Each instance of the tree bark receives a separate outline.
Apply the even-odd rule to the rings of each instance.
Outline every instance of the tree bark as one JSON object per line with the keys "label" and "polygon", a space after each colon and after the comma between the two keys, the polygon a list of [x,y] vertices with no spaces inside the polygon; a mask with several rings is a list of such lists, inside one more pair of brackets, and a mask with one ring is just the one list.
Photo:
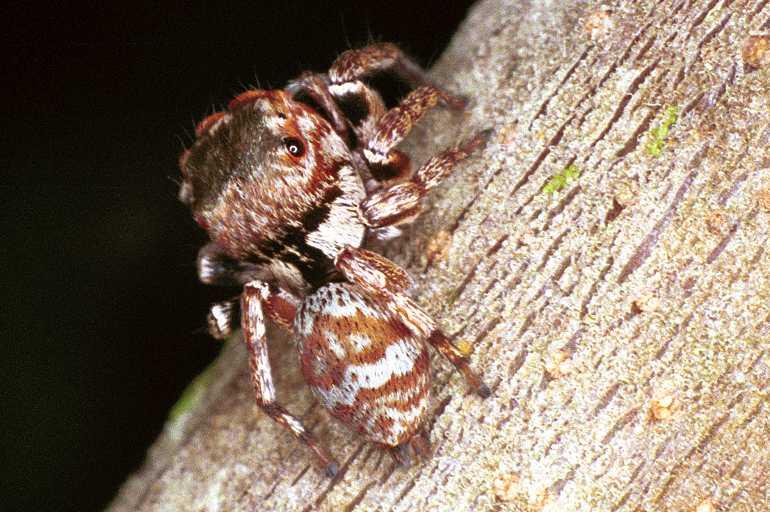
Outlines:
{"label": "tree bark", "polygon": [[468,394],[459,375],[434,356],[435,400],[431,435],[435,456],[405,471],[386,455],[329,418],[302,383],[295,353],[279,335],[271,344],[279,398],[308,424],[342,464],[339,476],[329,480],[313,467],[311,453],[257,410],[248,379],[245,352],[238,342],[229,343],[201,385],[195,386],[150,451],[144,467],[127,481],[109,510],[143,510],[770,510],[770,429],[768,393],[770,378],[770,71],[766,34],[770,27],[769,0],[670,0],[630,2],[484,0],[476,5],[432,73],[436,81],[473,99],[467,114],[433,113],[405,146],[419,161],[460,139],[490,126],[496,131],[483,154],[468,161],[429,199],[427,212],[386,254],[407,268],[417,281],[414,296],[453,334],[473,348],[472,360],[494,391],[487,401]]}

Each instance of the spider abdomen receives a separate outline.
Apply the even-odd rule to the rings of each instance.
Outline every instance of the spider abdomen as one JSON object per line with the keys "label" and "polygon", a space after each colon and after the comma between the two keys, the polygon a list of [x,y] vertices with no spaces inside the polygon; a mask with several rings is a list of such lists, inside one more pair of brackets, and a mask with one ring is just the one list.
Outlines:
{"label": "spider abdomen", "polygon": [[407,441],[419,431],[428,412],[431,379],[428,350],[422,340],[400,321],[388,313],[385,305],[361,293],[348,283],[330,283],[307,297],[297,314],[295,321],[302,370],[308,384],[325,407],[336,417],[372,441],[393,447]]}

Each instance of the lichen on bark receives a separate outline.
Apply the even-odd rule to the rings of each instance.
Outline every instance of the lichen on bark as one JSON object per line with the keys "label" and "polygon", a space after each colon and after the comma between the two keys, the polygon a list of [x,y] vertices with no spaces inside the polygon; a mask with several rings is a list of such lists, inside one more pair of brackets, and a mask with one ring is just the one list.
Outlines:
{"label": "lichen on bark", "polygon": [[[215,365],[205,395],[189,410],[177,416],[150,451],[145,466],[124,485],[110,510],[696,510],[770,510],[770,428],[768,395],[770,353],[770,69],[760,57],[744,63],[745,45],[770,30],[770,6],[767,0],[555,2],[485,0],[477,4],[432,72],[437,82],[474,99],[466,115],[435,112],[419,128],[406,147],[419,160],[483,128],[496,131],[484,154],[463,165],[430,199],[427,212],[387,254],[416,277],[415,297],[473,352],[472,359],[494,390],[485,402],[467,393],[460,378],[435,357],[436,395],[431,437],[436,452],[431,459],[406,471],[332,420],[314,403],[299,374],[295,354],[278,335],[271,345],[280,399],[309,424],[343,464],[339,477],[330,481],[312,467],[310,454],[257,410],[250,389],[242,346],[231,342]],[[567,180],[555,194],[542,194],[544,185],[568,168],[579,169],[579,179]],[[657,137],[673,105],[677,113],[653,154],[646,148]]]}

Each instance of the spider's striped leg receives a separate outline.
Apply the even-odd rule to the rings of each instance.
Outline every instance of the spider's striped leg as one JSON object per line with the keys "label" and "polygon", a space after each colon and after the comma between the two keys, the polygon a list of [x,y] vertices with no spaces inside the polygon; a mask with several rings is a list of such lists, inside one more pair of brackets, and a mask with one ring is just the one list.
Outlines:
{"label": "spider's striped leg", "polygon": [[[251,279],[248,275],[254,271],[249,265],[227,257],[215,243],[209,243],[199,250],[197,261],[197,271],[199,280],[205,284],[228,287],[239,287]],[[239,299],[236,298],[215,303],[211,305],[207,318],[208,332],[214,338],[220,340],[228,338],[237,327],[240,322],[240,312]]]}
{"label": "spider's striped leg", "polygon": [[448,338],[440,329],[432,318],[426,313],[409,297],[404,293],[411,283],[405,271],[389,260],[373,252],[348,246],[337,256],[336,265],[347,280],[366,292],[388,304],[393,315],[413,332],[423,337],[445,357],[449,360],[464,377],[469,387],[477,394],[483,398],[490,396],[490,389],[470,367],[467,358]]}
{"label": "spider's striped leg", "polygon": [[[374,178],[380,181],[408,177],[412,170],[408,157],[394,148],[409,132],[415,122],[440,101],[455,109],[464,109],[466,100],[450,94],[433,84],[421,67],[401,51],[396,45],[389,43],[378,43],[344,52],[334,61],[328,73],[331,91],[348,115],[360,141],[360,147]],[[415,88],[400,104],[386,113],[381,98],[363,83],[363,79],[382,72],[390,73]]]}
{"label": "spider's striped leg", "polygon": [[405,154],[393,149],[389,164],[370,167],[361,150],[377,131],[379,119],[387,112],[385,104],[379,94],[361,81],[355,80],[338,84],[331,84],[327,75],[305,72],[298,78],[289,83],[286,89],[294,99],[310,104],[318,109],[329,120],[337,134],[343,138],[359,160],[360,167],[370,172],[375,182],[372,187],[379,189],[378,182],[410,176],[412,171],[409,158]]}
{"label": "spider's striped leg", "polygon": [[490,132],[482,131],[470,139],[433,157],[420,167],[411,180],[393,185],[382,189],[369,196],[361,203],[360,208],[361,215],[367,225],[372,228],[380,228],[412,222],[421,211],[421,201],[424,196],[450,174],[455,165],[485,145]]}
{"label": "spider's striped leg", "polygon": [[422,85],[409,93],[401,102],[379,118],[362,148],[364,157],[372,168],[399,166],[402,154],[394,149],[409,133],[416,122],[441,101],[451,105],[453,98],[433,85]]}
{"label": "spider's striped leg", "polygon": [[469,387],[476,393],[483,398],[487,398],[491,395],[491,391],[487,385],[481,380],[480,376],[471,369],[469,365],[467,356],[462,353],[447,337],[441,330],[435,329],[428,338],[428,342],[454,365],[457,370],[463,375]]}
{"label": "spider's striped leg", "polygon": [[330,86],[330,92],[334,95],[347,117],[356,135],[356,154],[360,156],[361,162],[379,186],[392,180],[408,179],[414,171],[410,159],[405,153],[393,148],[388,151],[386,157],[374,162],[370,157],[370,142],[382,133],[382,120],[389,112],[382,98],[376,91],[360,81],[354,81],[341,84],[334,84]]}
{"label": "spider's striped leg", "polygon": [[254,265],[233,259],[226,255],[220,247],[215,243],[211,242],[202,247],[198,252],[197,263],[197,271],[199,279],[202,283],[209,285],[229,287],[239,287],[256,277],[257,270]]}
{"label": "spider's striped leg", "polygon": [[211,304],[207,318],[208,333],[214,338],[218,340],[223,340],[230,337],[237,327],[241,320],[239,303],[239,299],[231,299]]}
{"label": "spider's striped leg", "polygon": [[424,432],[418,432],[405,442],[396,446],[383,446],[397,463],[403,466],[407,467],[411,466],[413,458],[427,459],[432,454],[432,448],[430,442]]}
{"label": "spider's striped leg", "polygon": [[347,142],[349,141],[348,125],[345,116],[329,90],[328,76],[310,72],[305,72],[287,85],[286,90],[291,94],[293,98],[301,100],[302,96],[306,96],[319,107],[328,118],[336,132]]}
{"label": "spider's striped leg", "polygon": [[[339,84],[359,80],[380,72],[389,72],[413,87],[418,87],[424,85],[433,85],[422,68],[392,43],[377,43],[358,49],[354,49],[343,52],[334,62],[329,71],[329,78],[333,84]],[[463,108],[465,104],[463,100],[444,93],[447,97],[450,107]]]}
{"label": "spider's striped leg", "polygon": [[[246,283],[256,278],[259,273],[254,265],[233,259],[226,255],[218,245],[212,242],[202,247],[198,253],[197,264],[197,270],[200,281],[206,284],[227,287],[241,287]],[[218,302],[211,305],[207,318],[208,332],[214,338],[220,340],[228,338],[237,328],[241,322],[239,298],[235,298]],[[271,290],[274,301],[279,300],[293,304],[296,309],[296,299],[284,291],[276,288]],[[275,320],[286,328],[291,329],[291,319],[283,322],[279,316]],[[278,308],[278,312],[286,308]]]}
{"label": "spider's striped leg", "polygon": [[[223,340],[231,336],[234,331],[238,328],[241,322],[240,298],[237,297],[212,304],[207,315],[208,332],[214,339]],[[300,303],[295,296],[280,288],[271,285],[270,294],[265,307],[267,316],[274,322],[287,330],[291,331],[295,312]]]}
{"label": "spider's striped leg", "polygon": [[243,337],[249,352],[250,373],[258,406],[276,422],[291,432],[314,452],[327,475],[334,476],[338,471],[338,464],[296,417],[275,401],[276,397],[268,354],[268,348],[266,336],[265,311],[272,316],[288,319],[290,315],[293,323],[294,311],[271,294],[268,284],[262,281],[251,281],[245,285],[241,298],[242,321]]}

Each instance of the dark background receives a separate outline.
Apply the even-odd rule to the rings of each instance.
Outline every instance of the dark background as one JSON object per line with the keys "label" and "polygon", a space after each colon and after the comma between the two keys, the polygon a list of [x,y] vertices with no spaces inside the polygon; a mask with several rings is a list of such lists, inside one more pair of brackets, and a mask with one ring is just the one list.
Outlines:
{"label": "dark background", "polygon": [[324,70],[339,51],[374,40],[396,41],[425,66],[438,57],[472,2],[417,1],[304,3],[255,1],[238,7],[210,2],[207,7],[169,6],[158,8],[41,4],[12,4],[0,9],[3,46],[2,142],[2,290],[1,447],[2,464],[0,510],[92,510],[104,507],[128,474],[140,466],[146,449],[160,431],[167,413],[189,381],[217,355],[218,344],[201,332],[208,303],[219,295],[195,281],[194,258],[204,239],[176,198],[177,156],[192,141],[193,124],[251,84],[279,87],[303,69]]}

